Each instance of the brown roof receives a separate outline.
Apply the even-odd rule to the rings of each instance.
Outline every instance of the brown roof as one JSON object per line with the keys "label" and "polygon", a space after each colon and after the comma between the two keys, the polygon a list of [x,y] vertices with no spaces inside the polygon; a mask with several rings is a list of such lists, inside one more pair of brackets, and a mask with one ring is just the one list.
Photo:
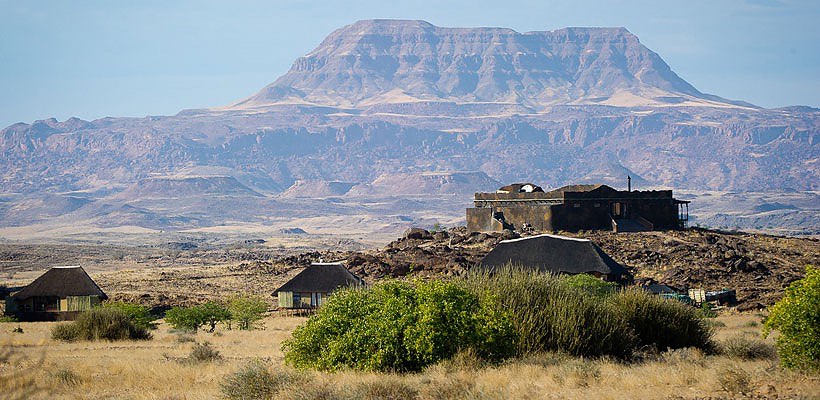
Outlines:
{"label": "brown roof", "polygon": [[72,266],[70,267],[56,267],[52,268],[25,287],[20,291],[14,294],[13,297],[21,300],[37,296],[54,296],[62,298],[70,296],[85,296],[94,295],[99,296],[102,300],[108,297],[80,266]]}
{"label": "brown roof", "polygon": [[272,293],[276,296],[279,291],[292,292],[312,292],[329,293],[341,287],[364,285],[363,280],[350,272],[340,263],[313,263]]}
{"label": "brown roof", "polygon": [[479,268],[491,271],[507,265],[518,266],[554,274],[565,273],[573,274],[597,272],[606,275],[610,275],[619,280],[628,278],[629,273],[626,268],[614,260],[589,240],[546,234],[502,241],[481,260]]}

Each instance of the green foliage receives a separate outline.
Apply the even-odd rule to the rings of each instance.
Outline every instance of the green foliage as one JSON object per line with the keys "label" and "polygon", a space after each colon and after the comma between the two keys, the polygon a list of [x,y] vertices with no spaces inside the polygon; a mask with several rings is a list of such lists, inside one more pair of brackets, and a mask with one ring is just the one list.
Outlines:
{"label": "green foliage", "polygon": [[702,302],[699,310],[701,313],[702,317],[707,318],[715,318],[717,317],[717,313],[712,309],[712,305],[711,304],[707,302]]}
{"label": "green foliage", "polygon": [[288,371],[271,371],[265,362],[258,360],[253,360],[243,366],[235,372],[226,376],[220,384],[220,386],[223,396],[228,399],[246,400],[257,399],[272,399],[282,389],[288,385],[297,381],[298,377],[295,373]]}
{"label": "green foliage", "polygon": [[166,312],[165,319],[174,329],[189,330],[194,332],[204,326],[208,326],[208,332],[214,332],[217,323],[229,321],[232,315],[226,307],[213,301],[210,301],[206,303],[189,307],[174,307]]}
{"label": "green foliage", "polygon": [[519,335],[518,353],[522,355],[554,351],[565,352],[573,355],[591,357],[608,355],[620,358],[629,358],[638,347],[653,346],[661,350],[669,348],[696,347],[707,351],[712,349],[711,337],[712,331],[695,309],[677,301],[664,299],[639,290],[613,291],[608,284],[592,277],[573,276],[562,277],[508,267],[491,274],[483,272],[471,272],[463,282],[473,293],[490,293],[501,308],[509,311]]}
{"label": "green foliage", "polygon": [[108,302],[104,304],[102,308],[117,309],[124,313],[136,326],[146,329],[156,329],[157,325],[154,322],[157,318],[152,315],[147,307],[139,304],[126,302]]}
{"label": "green foliage", "polygon": [[629,289],[610,297],[615,312],[624,318],[637,335],[638,346],[652,346],[661,351],[689,347],[693,347],[708,351],[713,351],[712,335],[714,330],[705,321],[697,309],[672,299],[665,299],[639,289]]}
{"label": "green foliage", "polygon": [[611,294],[619,287],[615,282],[606,282],[589,274],[577,274],[573,275],[569,275],[559,276],[562,283],[571,288],[583,290],[591,294],[599,296],[603,296]]}
{"label": "green foliage", "polygon": [[286,362],[298,368],[312,368],[331,371],[346,368],[370,371],[417,371],[426,366],[451,357],[460,350],[471,348],[480,357],[493,361],[500,361],[514,354],[516,338],[512,324],[507,314],[498,309],[487,299],[481,299],[453,282],[434,281],[413,283],[393,281],[382,283],[368,289],[349,289],[334,294],[313,317],[294,331],[293,338],[283,344]]}
{"label": "green foliage", "polygon": [[113,308],[96,308],[80,313],[75,321],[54,326],[52,330],[52,338],[56,340],[70,341],[81,340],[146,340],[151,338],[151,334],[143,327],[138,326],[121,310]]}
{"label": "green foliage", "polygon": [[236,296],[229,299],[227,308],[230,313],[231,320],[235,322],[240,330],[251,330],[260,326],[260,320],[263,319],[268,308],[268,304],[263,298],[255,296]]}
{"label": "green foliage", "polygon": [[773,306],[769,308],[769,315],[764,322],[764,335],[773,330],[778,330],[781,334],[776,341],[781,361],[784,367],[816,371],[820,370],[820,325],[820,269],[808,265],[805,278],[794,282],[787,288],[784,297]]}
{"label": "green foliage", "polygon": [[0,316],[0,323],[10,323],[19,322],[18,319],[12,316]]}
{"label": "green foliage", "polygon": [[175,329],[191,331],[196,331],[201,327],[204,322],[199,309],[195,307],[174,307],[165,312],[165,321]]}

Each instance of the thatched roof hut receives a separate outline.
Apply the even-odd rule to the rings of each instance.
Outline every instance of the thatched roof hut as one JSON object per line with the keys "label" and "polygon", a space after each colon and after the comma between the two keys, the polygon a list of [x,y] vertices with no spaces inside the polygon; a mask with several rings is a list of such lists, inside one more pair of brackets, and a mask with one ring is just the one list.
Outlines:
{"label": "thatched roof hut", "polygon": [[589,274],[603,278],[608,281],[621,282],[630,280],[631,276],[626,268],[614,260],[591,241],[587,240],[548,234],[502,241],[480,261],[478,268],[491,270],[508,265],[523,267],[556,274]]}
{"label": "thatched roof hut", "polygon": [[279,298],[279,308],[312,308],[317,307],[333,292],[340,288],[363,285],[364,281],[347,270],[341,262],[332,263],[313,263],[271,294]]}
{"label": "thatched roof hut", "polygon": [[72,319],[79,312],[89,309],[108,297],[85,271],[81,266],[67,266],[65,267],[53,267],[21,290],[11,295],[6,301],[6,313],[16,315],[26,320],[61,320]]}

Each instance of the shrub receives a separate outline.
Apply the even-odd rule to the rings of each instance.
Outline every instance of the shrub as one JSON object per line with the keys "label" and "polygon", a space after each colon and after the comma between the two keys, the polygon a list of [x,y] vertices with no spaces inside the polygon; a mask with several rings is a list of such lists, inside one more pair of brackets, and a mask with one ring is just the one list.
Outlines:
{"label": "shrub", "polygon": [[373,381],[362,382],[352,387],[346,398],[355,398],[365,400],[380,400],[384,399],[399,400],[405,400],[417,399],[419,396],[418,390],[412,386],[398,379],[383,378]]}
{"label": "shrub", "polygon": [[0,316],[0,323],[10,323],[19,322],[18,319],[13,316]]}
{"label": "shrub", "polygon": [[208,332],[213,333],[217,323],[229,321],[231,318],[231,314],[225,306],[216,302],[210,301],[195,307],[199,308],[200,317],[202,321],[202,325],[208,326]]}
{"label": "shrub", "polygon": [[195,307],[174,307],[165,312],[165,320],[173,329],[178,330],[193,332],[195,333],[204,323],[204,319],[199,309]]}
{"label": "shrub", "polygon": [[734,396],[741,395],[748,393],[750,389],[750,384],[751,382],[749,374],[744,370],[738,367],[730,367],[732,366],[721,369],[718,373],[718,382],[721,388]]}
{"label": "shrub", "polygon": [[750,339],[744,336],[735,336],[725,340],[720,343],[719,349],[722,354],[729,357],[740,358],[745,360],[768,359],[773,359],[778,357],[774,346],[759,339]]}
{"label": "shrub", "polygon": [[[507,310],[518,333],[518,354],[523,355],[554,351],[561,351],[578,356],[598,356],[609,355],[621,358],[629,357],[635,349],[636,342],[635,333],[621,313],[614,312],[612,305],[596,296],[590,296],[586,289],[579,289],[558,276],[506,266],[492,274],[485,272],[470,272],[462,284],[474,293],[496,303],[500,309]],[[579,282],[583,283],[583,279],[577,278]]]}
{"label": "shrub", "polygon": [[126,314],[116,308],[95,308],[79,314],[74,322],[57,325],[52,329],[52,338],[56,340],[70,341],[77,340],[143,340],[152,338],[149,332],[143,327],[136,326]]}
{"label": "shrub", "polygon": [[371,371],[417,371],[426,366],[451,357],[460,350],[472,348],[479,357],[497,362],[514,354],[516,337],[508,315],[454,283],[439,281],[411,283],[392,281],[381,283],[369,289],[349,289],[336,293],[306,323],[295,330],[292,339],[283,344],[286,362],[298,368],[312,368],[331,371],[346,368]]}
{"label": "shrub", "polygon": [[124,302],[108,302],[103,304],[103,308],[115,309],[119,310],[123,313],[133,322],[135,326],[141,327],[145,329],[156,329],[157,325],[154,322],[157,318],[153,316],[148,308],[140,304]]}
{"label": "shrub", "polygon": [[217,323],[227,321],[232,317],[229,311],[224,305],[210,301],[203,304],[187,307],[174,307],[167,311],[165,315],[165,320],[175,329],[195,332],[203,326],[209,326],[208,332],[214,332]]}
{"label": "shrub", "polygon": [[71,369],[65,368],[61,368],[49,374],[51,378],[55,380],[58,384],[68,386],[74,386],[81,383],[81,378],[75,373]]}
{"label": "shrub", "polygon": [[259,321],[263,319],[268,308],[267,302],[262,298],[254,296],[236,296],[228,300],[228,310],[230,313],[231,320],[235,321],[240,330],[252,330],[259,326]]}
{"label": "shrub", "polygon": [[76,325],[72,323],[65,323],[63,324],[55,325],[51,331],[51,335],[52,339],[56,340],[65,341],[74,341],[78,339],[79,335],[76,328]]}
{"label": "shrub", "polygon": [[781,362],[785,367],[820,371],[820,309],[820,269],[809,265],[806,270],[806,277],[794,282],[787,288],[784,297],[773,306],[769,308],[770,313],[764,322],[764,336],[772,330],[777,330],[781,333],[776,342]]}
{"label": "shrub", "polygon": [[610,298],[615,310],[634,330],[637,335],[639,346],[653,346],[659,351],[689,347],[695,347],[705,351],[713,351],[713,344],[711,339],[713,331],[696,309],[692,307],[675,300],[662,298],[639,289],[631,289],[620,292]]}
{"label": "shrub", "polygon": [[209,362],[217,361],[223,358],[218,351],[212,347],[209,342],[204,342],[202,343],[195,343],[188,357],[189,361],[194,363]]}
{"label": "shrub", "polygon": [[226,376],[219,385],[225,398],[230,399],[252,400],[253,399],[271,399],[284,387],[297,381],[299,377],[294,373],[290,371],[279,371],[271,372],[267,364],[260,360],[254,360],[249,362],[233,373]]}
{"label": "shrub", "polygon": [[560,277],[561,282],[568,287],[583,290],[591,294],[599,296],[604,296],[614,293],[619,286],[613,282],[606,282],[593,276],[586,274],[576,274],[574,275],[565,275]]}

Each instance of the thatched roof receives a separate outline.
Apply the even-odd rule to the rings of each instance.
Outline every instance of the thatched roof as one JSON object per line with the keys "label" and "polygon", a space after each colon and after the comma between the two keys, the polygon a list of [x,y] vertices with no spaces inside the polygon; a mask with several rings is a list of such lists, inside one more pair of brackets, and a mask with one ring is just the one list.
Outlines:
{"label": "thatched roof", "polygon": [[23,300],[31,297],[50,296],[56,296],[62,298],[70,296],[87,296],[94,295],[99,296],[102,300],[108,297],[80,266],[69,266],[67,267],[54,267],[50,269],[21,290],[12,296],[16,299]]}
{"label": "thatched roof", "polygon": [[349,272],[342,263],[313,263],[272,293],[275,297],[280,291],[291,292],[314,292],[329,293],[337,289],[342,287],[364,285],[363,280]]}
{"label": "thatched roof", "polygon": [[483,258],[478,267],[491,270],[508,265],[519,266],[536,269],[543,272],[576,274],[597,272],[604,275],[609,275],[617,279],[628,276],[629,272],[625,268],[602,251],[597,245],[586,239],[579,239],[547,234],[542,235],[502,241]]}

